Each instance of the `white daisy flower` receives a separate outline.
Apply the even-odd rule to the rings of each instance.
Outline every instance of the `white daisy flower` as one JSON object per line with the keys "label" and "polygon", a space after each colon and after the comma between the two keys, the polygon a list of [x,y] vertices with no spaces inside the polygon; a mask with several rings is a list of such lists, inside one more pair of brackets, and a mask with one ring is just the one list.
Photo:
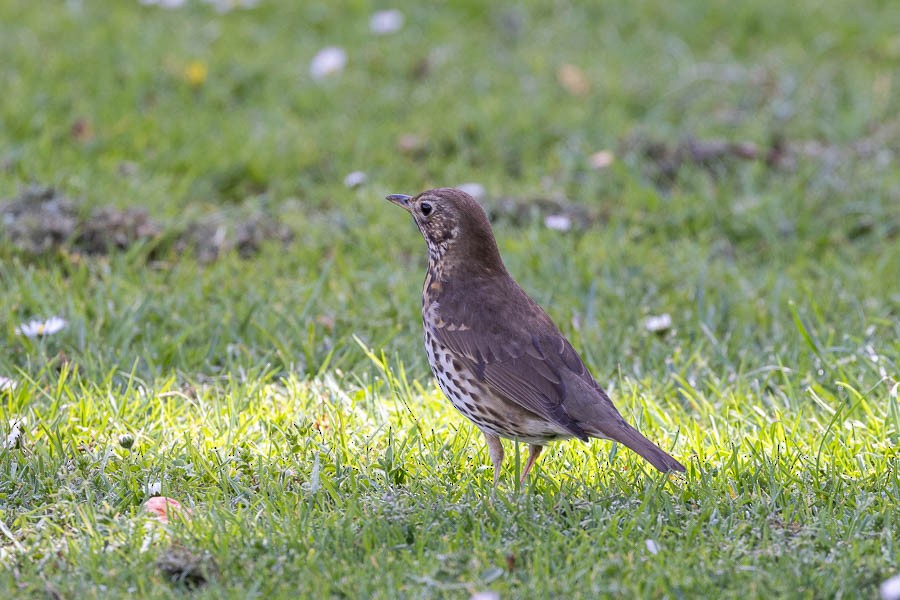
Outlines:
{"label": "white daisy flower", "polygon": [[404,23],[404,16],[402,12],[393,8],[392,10],[384,10],[373,13],[370,18],[370,30],[373,34],[380,35],[385,35],[394,33],[400,30]]}
{"label": "white daisy flower", "polygon": [[60,331],[67,326],[67,321],[63,318],[54,316],[45,321],[37,320],[33,320],[23,324],[15,328],[15,333],[30,338],[52,335]]}
{"label": "white daisy flower", "polygon": [[664,313],[657,316],[649,316],[644,321],[644,325],[645,329],[651,332],[656,333],[664,332],[672,328],[673,324],[673,321],[671,317],[668,313]]}
{"label": "white daisy flower", "polygon": [[344,185],[348,188],[356,188],[362,186],[367,180],[367,173],[360,171],[353,171],[347,175],[344,179]]}
{"label": "white daisy flower", "polygon": [[570,218],[566,215],[558,214],[560,215],[546,215],[544,222],[545,226],[550,229],[563,232],[568,231],[572,228],[572,223]]}
{"label": "white daisy flower", "polygon": [[339,47],[326,47],[319,51],[313,58],[310,64],[309,71],[313,79],[322,79],[330,75],[341,72],[345,68],[348,59],[346,51]]}
{"label": "white daisy flower", "polygon": [[880,592],[882,600],[900,600],[900,575],[896,575],[882,582],[880,588]]}

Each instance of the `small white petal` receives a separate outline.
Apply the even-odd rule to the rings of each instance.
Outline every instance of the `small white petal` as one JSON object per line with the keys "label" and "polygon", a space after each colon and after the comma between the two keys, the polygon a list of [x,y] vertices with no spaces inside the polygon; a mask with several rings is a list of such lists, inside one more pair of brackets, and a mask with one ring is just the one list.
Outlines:
{"label": "small white petal", "polygon": [[572,226],[571,219],[565,215],[549,215],[545,217],[544,223],[547,228],[558,231],[569,231]]}
{"label": "small white petal", "polygon": [[48,335],[56,333],[66,327],[67,323],[64,319],[54,316],[44,323],[44,334]]}
{"label": "small white petal", "polygon": [[651,554],[655,555],[659,553],[659,546],[654,540],[650,539],[645,539],[645,545],[647,549]]}
{"label": "small white petal", "polygon": [[2,376],[0,376],[0,391],[9,390],[15,389],[18,383],[13,379]]}
{"label": "small white petal", "polygon": [[475,182],[467,182],[460,185],[456,188],[468,194],[477,200],[483,199],[486,195],[486,190],[482,184]]}
{"label": "small white petal", "polygon": [[881,600],[900,600],[900,575],[896,575],[882,582],[880,588]]}
{"label": "small white petal", "polygon": [[370,18],[370,30],[373,34],[380,35],[385,35],[394,33],[400,30],[404,23],[404,16],[402,12],[396,9],[379,11],[372,14]]}
{"label": "small white petal", "polygon": [[313,78],[318,80],[330,75],[343,71],[347,63],[347,55],[346,51],[339,47],[326,47],[319,51],[313,58],[310,64],[309,70],[310,74]]}
{"label": "small white petal", "polygon": [[660,315],[647,317],[644,321],[644,326],[646,330],[656,333],[666,331],[671,328],[673,323],[671,316],[667,313],[665,313]]}
{"label": "small white petal", "polygon": [[10,432],[7,437],[4,446],[7,449],[12,449],[17,447],[19,443],[20,439],[22,435],[22,429],[20,421],[15,421],[12,425]]}
{"label": "small white petal", "polygon": [[615,158],[613,152],[606,150],[605,150],[592,153],[589,158],[589,163],[592,168],[597,169],[603,169],[608,167],[613,163]]}
{"label": "small white petal", "polygon": [[31,322],[24,323],[18,326],[16,326],[14,331],[16,335],[20,335],[31,338],[36,336],[38,327],[41,323],[38,321],[29,321]]}
{"label": "small white petal", "polygon": [[482,591],[478,592],[475,592],[470,596],[470,600],[500,600],[500,596],[499,592],[491,591]]}
{"label": "small white petal", "polygon": [[152,496],[157,495],[161,493],[161,481],[156,481],[148,482],[145,487],[145,491],[147,495]]}
{"label": "small white petal", "polygon": [[344,179],[344,183],[345,187],[352,188],[356,188],[364,184],[367,180],[367,176],[365,172],[359,171],[355,171],[348,174]]}

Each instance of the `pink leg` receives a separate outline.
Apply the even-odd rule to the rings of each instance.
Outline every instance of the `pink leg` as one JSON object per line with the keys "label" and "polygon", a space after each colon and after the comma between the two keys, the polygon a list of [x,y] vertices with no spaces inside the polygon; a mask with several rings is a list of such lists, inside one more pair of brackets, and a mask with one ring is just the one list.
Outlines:
{"label": "pink leg", "polygon": [[495,489],[498,485],[500,472],[504,455],[504,451],[499,437],[493,434],[483,432],[486,440],[490,457],[494,468],[494,476],[493,483]]}
{"label": "pink leg", "polygon": [[529,473],[542,451],[543,447],[539,445],[531,444],[529,447],[529,457],[520,479],[520,483],[524,483]]}

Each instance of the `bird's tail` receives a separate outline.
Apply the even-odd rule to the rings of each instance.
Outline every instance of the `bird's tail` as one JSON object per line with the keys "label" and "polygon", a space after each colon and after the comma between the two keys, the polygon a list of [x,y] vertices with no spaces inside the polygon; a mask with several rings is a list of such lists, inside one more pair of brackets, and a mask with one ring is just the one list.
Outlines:
{"label": "bird's tail", "polygon": [[687,469],[677,460],[664,451],[634,428],[623,421],[614,431],[604,431],[607,437],[625,445],[645,459],[661,472],[674,471],[683,472]]}

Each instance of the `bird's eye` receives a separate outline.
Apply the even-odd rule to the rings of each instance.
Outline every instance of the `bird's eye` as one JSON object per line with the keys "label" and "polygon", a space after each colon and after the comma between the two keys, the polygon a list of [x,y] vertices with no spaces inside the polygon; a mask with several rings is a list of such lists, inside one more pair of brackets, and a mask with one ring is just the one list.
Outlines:
{"label": "bird's eye", "polygon": [[428,202],[422,202],[419,207],[422,215],[426,217],[430,215],[433,209],[432,205]]}

